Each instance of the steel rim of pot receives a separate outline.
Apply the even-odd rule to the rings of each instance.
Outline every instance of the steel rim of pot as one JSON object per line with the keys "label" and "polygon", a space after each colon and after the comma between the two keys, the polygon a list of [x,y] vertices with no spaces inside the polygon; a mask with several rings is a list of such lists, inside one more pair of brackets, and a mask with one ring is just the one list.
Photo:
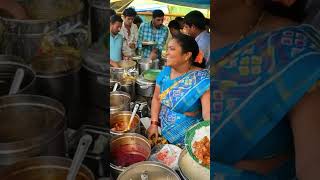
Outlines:
{"label": "steel rim of pot", "polygon": [[[5,150],[0,150],[0,155],[2,152],[6,152],[7,148],[9,150],[18,146],[23,146],[27,144],[31,144],[27,147],[22,149],[16,150],[17,152],[22,151],[26,151],[38,146],[41,146],[40,142],[49,142],[56,137],[60,133],[58,133],[53,130],[53,132],[49,132],[41,134],[40,134],[35,137],[28,138],[12,142],[2,143],[0,143],[1,147],[7,147],[2,149],[4,149]],[[63,118],[60,122],[56,122],[55,127],[60,130],[58,131],[64,130],[65,125],[64,120],[65,122],[65,110],[62,104],[54,99],[48,97],[35,95],[13,95],[9,96],[6,96],[0,97],[0,102],[2,99],[11,98],[15,98],[19,97],[24,98],[33,98],[31,99],[38,98],[43,99],[47,101],[50,101],[60,107],[62,108],[60,109],[56,108],[49,105],[47,105],[41,104],[41,107],[45,107],[54,111],[60,114]],[[2,108],[19,105],[27,105],[29,104],[35,106],[40,106],[39,104],[35,105],[34,103],[8,103],[10,104],[0,105],[0,109]]]}
{"label": "steel rim of pot", "polygon": [[[70,167],[72,160],[67,158],[56,156],[37,156],[39,157],[34,157],[20,161],[16,163],[11,165],[4,171],[0,173],[4,175],[3,177],[8,176],[7,172],[9,172],[14,171],[16,175],[19,171],[20,172],[36,169],[43,169],[43,167],[41,168],[42,163],[45,168],[57,168],[57,169],[66,171],[66,175],[67,175],[67,171]],[[81,171],[78,172],[78,175],[82,175],[82,177],[87,177],[93,180],[95,179],[93,174],[92,172],[86,165],[82,164],[81,167]],[[16,171],[13,170],[17,169],[18,168],[14,166],[24,167],[23,168]],[[48,164],[51,162],[54,162],[53,165]],[[59,165],[60,162],[60,167]],[[22,165],[25,164],[27,165]],[[32,166],[27,166],[30,165]],[[40,168],[35,168],[38,167]]]}
{"label": "steel rim of pot", "polygon": [[28,71],[32,72],[33,76],[34,76],[31,82],[26,86],[25,87],[18,90],[18,94],[20,92],[22,92],[29,88],[33,85],[36,80],[36,72],[30,67],[24,64],[21,64],[16,62],[4,61],[0,61],[0,65],[11,65],[23,67],[24,69],[28,69]]}
{"label": "steel rim of pot", "polygon": [[0,62],[13,62],[20,63],[26,65],[26,63],[23,58],[22,58],[18,56],[7,54],[0,54]]}
{"label": "steel rim of pot", "polygon": [[137,78],[136,82],[138,85],[143,86],[155,86],[156,83],[151,81],[149,81],[145,79],[144,79],[142,75],[141,75]]}
{"label": "steel rim of pot", "polygon": [[124,108],[130,103],[131,99],[130,95],[128,93],[121,91],[116,91],[114,92],[110,92],[110,99],[111,101],[111,96],[125,96],[123,97],[127,98],[127,102],[121,103],[118,104],[120,105],[113,106],[112,107],[110,103],[110,109],[111,111],[115,111],[120,110]]}
{"label": "steel rim of pot", "polygon": [[133,164],[129,166],[118,176],[117,180],[121,180],[119,179],[127,174],[130,170],[134,170],[135,168],[141,166],[139,165],[157,166],[157,167],[162,169],[163,171],[167,171],[167,173],[169,173],[174,176],[179,180],[180,180],[180,178],[178,174],[173,171],[173,170],[159,162],[149,161],[144,161],[140,162]]}

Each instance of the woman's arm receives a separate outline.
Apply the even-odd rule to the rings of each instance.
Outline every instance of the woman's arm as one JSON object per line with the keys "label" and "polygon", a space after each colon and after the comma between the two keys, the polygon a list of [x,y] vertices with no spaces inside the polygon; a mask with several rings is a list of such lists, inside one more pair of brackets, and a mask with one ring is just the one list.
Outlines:
{"label": "woman's arm", "polygon": [[152,101],[151,108],[151,123],[149,128],[148,129],[148,137],[150,140],[152,136],[155,135],[156,141],[158,138],[158,130],[159,118],[160,108],[161,106],[159,97],[160,91],[160,89],[158,85],[156,85]]}
{"label": "woman's arm", "polygon": [[202,116],[204,120],[210,120],[210,90],[208,90],[202,95],[201,99],[202,109]]}
{"label": "woman's arm", "polygon": [[159,97],[160,91],[160,87],[157,85],[155,88],[152,100],[151,109],[151,121],[158,121],[160,110],[160,101]]}
{"label": "woman's arm", "polygon": [[110,64],[112,67],[116,67],[119,68],[121,66],[117,65],[119,64],[114,61],[110,59]]}
{"label": "woman's arm", "polygon": [[307,93],[300,102],[298,102],[289,115],[292,129],[294,137],[295,153],[296,161],[296,172],[298,179],[303,180],[311,180],[319,178],[320,166],[319,164],[320,160],[320,97],[320,91],[318,90],[313,92]]}

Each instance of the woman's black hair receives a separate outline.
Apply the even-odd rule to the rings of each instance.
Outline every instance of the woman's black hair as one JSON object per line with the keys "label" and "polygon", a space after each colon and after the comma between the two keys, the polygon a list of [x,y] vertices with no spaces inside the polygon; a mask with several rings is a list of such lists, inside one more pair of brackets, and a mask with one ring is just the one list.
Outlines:
{"label": "woman's black hair", "polygon": [[296,0],[296,2],[292,5],[289,7],[284,6],[284,5],[279,2],[274,2],[271,0],[264,0],[264,9],[269,12],[273,15],[283,17],[288,18],[294,21],[298,22],[302,22],[306,17],[306,15],[305,8],[307,4],[307,0]]}
{"label": "woman's black hair", "polygon": [[127,17],[134,17],[138,14],[137,13],[134,8],[130,7],[126,9],[125,9],[123,13],[124,16]]}
{"label": "woman's black hair", "polygon": [[179,34],[172,39],[176,40],[181,47],[183,53],[191,52],[192,54],[191,58],[192,64],[193,65],[201,68],[205,68],[205,59],[203,59],[201,64],[196,62],[195,61],[195,60],[199,53],[199,47],[197,43],[193,37],[181,33]]}

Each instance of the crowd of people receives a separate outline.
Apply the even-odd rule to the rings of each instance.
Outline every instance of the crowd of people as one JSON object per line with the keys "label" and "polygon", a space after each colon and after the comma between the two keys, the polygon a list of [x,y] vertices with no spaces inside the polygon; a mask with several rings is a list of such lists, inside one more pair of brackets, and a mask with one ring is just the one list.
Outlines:
{"label": "crowd of people", "polygon": [[192,11],[184,17],[177,17],[173,20],[169,22],[168,26],[164,26],[164,17],[165,15],[162,10],[154,10],[152,13],[152,20],[148,22],[142,22],[142,19],[137,14],[134,8],[130,7],[123,11],[122,17],[119,15],[115,14],[110,17],[110,64],[114,67],[119,67],[118,62],[122,60],[126,60],[139,55],[143,59],[149,59],[153,60],[161,58],[163,52],[171,39],[180,34],[184,34],[190,36],[195,39],[200,49],[200,53],[204,56],[204,60],[200,66],[204,68],[209,66],[208,59],[209,61],[210,47],[209,20],[199,11]]}

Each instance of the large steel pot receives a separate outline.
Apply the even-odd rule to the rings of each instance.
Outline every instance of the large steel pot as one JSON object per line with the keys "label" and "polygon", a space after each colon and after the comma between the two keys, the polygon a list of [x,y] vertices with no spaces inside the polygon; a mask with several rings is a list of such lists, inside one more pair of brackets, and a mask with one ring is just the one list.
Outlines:
{"label": "large steel pot", "polygon": [[64,156],[65,150],[64,132],[65,128],[65,111],[62,105],[53,99],[47,97],[32,95],[14,95],[10,96],[6,96],[0,97],[0,166],[5,166],[10,165],[18,161],[31,157],[42,155]]}
{"label": "large steel pot", "polygon": [[122,127],[127,127],[129,123],[132,112],[130,111],[121,111],[111,115],[110,120],[110,128],[111,126],[110,133],[113,135],[121,135],[125,133],[140,133],[140,119],[138,115],[136,114],[134,117],[132,126],[133,127],[128,130],[116,131],[115,128],[116,124],[118,125],[120,124],[124,126]]}
{"label": "large steel pot", "polygon": [[117,180],[126,180],[130,179],[135,180],[140,180],[142,176],[143,177],[148,177],[145,179],[156,180],[165,180],[163,179],[170,180],[180,180],[180,178],[178,174],[164,164],[157,162],[147,161],[143,161],[145,162],[140,162],[132,165],[130,166],[123,172],[118,176]]}
{"label": "large steel pot", "polygon": [[81,102],[80,99],[80,79],[81,59],[74,56],[65,54],[55,53],[51,54],[40,56],[33,58],[31,64],[36,73],[36,82],[35,87],[38,94],[50,97],[59,100],[65,106],[67,114],[68,126],[70,128],[76,129],[80,127],[82,122],[80,112],[81,112],[80,107]]}
{"label": "large steel pot", "polygon": [[143,78],[143,76],[139,76],[137,79],[136,84],[137,84],[136,86],[136,90],[137,94],[142,96],[145,97],[153,97],[155,86],[155,82],[151,81],[149,81]]}
{"label": "large steel pot", "polygon": [[154,60],[148,59],[142,59],[137,63],[139,64],[138,69],[140,74],[145,71],[151,69],[159,69],[159,61],[158,59]]}
{"label": "large steel pot", "polygon": [[113,114],[120,111],[129,111],[130,109],[130,104],[131,98],[129,94],[121,91],[110,92],[110,114]]}
{"label": "large steel pot", "polygon": [[[40,156],[42,157],[37,157],[18,162],[10,166],[2,172],[1,172],[0,176],[2,180],[66,180],[68,172],[72,162],[72,160],[70,159],[60,157],[48,156]],[[81,165],[78,173],[75,179],[78,180],[95,180],[93,173],[85,166]]]}
{"label": "large steel pot", "polygon": [[[1,53],[6,54],[10,54],[19,56],[26,60],[26,62],[30,62],[30,59],[40,52],[40,48],[43,38],[47,33],[55,30],[63,25],[69,24],[71,26],[76,24],[82,22],[83,14],[83,5],[80,5],[80,10],[73,12],[69,12],[69,14],[63,17],[59,17],[55,19],[29,19],[21,20],[15,19],[8,17],[4,17],[0,16],[0,49]],[[24,0],[20,0],[19,3],[21,3],[26,9],[30,9],[30,1]],[[73,42],[67,40],[71,44],[75,42],[79,42],[78,46],[79,45],[83,44],[84,39],[79,39],[75,40],[72,33],[71,37]],[[49,2],[46,4],[55,3],[55,1],[53,0],[45,0],[41,1],[44,3]],[[46,12],[44,9],[43,11],[45,14]],[[30,12],[33,13],[32,9]],[[56,12],[55,10],[51,12]],[[50,6],[47,8],[51,8]]]}
{"label": "large steel pot", "polygon": [[11,59],[7,59],[11,61],[5,61],[5,58],[4,61],[0,60],[0,96],[8,95],[9,91],[15,75],[17,69],[23,69],[24,73],[24,76],[22,80],[22,83],[18,92],[17,91],[18,94],[25,93],[31,94],[34,93],[34,86],[36,79],[36,75],[34,71],[28,66],[17,62],[15,62]]}
{"label": "large steel pot", "polygon": [[117,178],[120,173],[124,171],[127,167],[135,163],[147,160],[149,157],[151,153],[151,146],[148,141],[148,139],[141,135],[136,133],[126,133],[120,136],[116,136],[111,139],[110,149],[111,155],[111,161],[110,165],[111,169],[111,176],[115,179]]}

